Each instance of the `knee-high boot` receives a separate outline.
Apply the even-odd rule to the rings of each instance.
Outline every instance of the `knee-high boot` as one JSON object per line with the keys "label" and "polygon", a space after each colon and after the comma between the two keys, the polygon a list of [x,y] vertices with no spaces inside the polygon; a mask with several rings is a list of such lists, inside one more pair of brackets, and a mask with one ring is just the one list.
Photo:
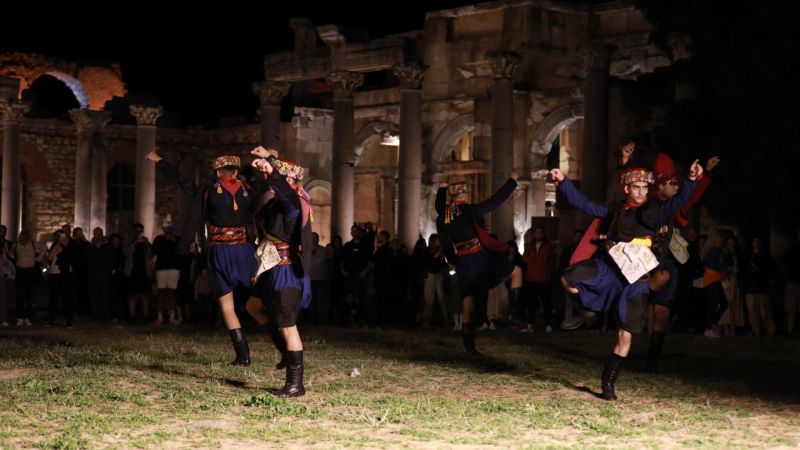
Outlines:
{"label": "knee-high boot", "polygon": [[615,391],[615,384],[618,378],[621,368],[621,366],[625,358],[612,352],[605,366],[602,376],[601,386],[602,390],[601,397],[606,400],[616,400],[617,398]]}
{"label": "knee-high boot", "polygon": [[269,324],[265,326],[267,332],[271,338],[272,342],[281,355],[281,359],[276,365],[276,370],[280,370],[286,368],[286,359],[287,345],[277,326],[273,324]]}
{"label": "knee-high boot", "polygon": [[238,329],[229,330],[230,335],[236,355],[235,359],[229,365],[236,365],[249,366],[251,362],[250,357],[249,347],[241,328],[236,328]]}
{"label": "knee-high boot", "polygon": [[463,343],[466,353],[472,355],[479,355],[480,353],[476,350],[475,346],[474,325],[470,323],[462,324],[462,335]]}
{"label": "knee-high boot", "polygon": [[303,351],[286,351],[286,380],[283,389],[274,394],[279,397],[296,397],[303,396],[305,392],[303,381],[304,370]]}

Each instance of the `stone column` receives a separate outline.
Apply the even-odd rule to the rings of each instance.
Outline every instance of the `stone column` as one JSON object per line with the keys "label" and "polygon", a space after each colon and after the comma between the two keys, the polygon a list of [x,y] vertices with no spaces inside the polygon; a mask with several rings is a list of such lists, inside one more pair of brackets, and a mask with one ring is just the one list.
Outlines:
{"label": "stone column", "polygon": [[[105,187],[105,183],[101,186],[95,186],[96,177],[102,177],[105,181],[105,175],[99,171],[104,164],[104,155],[95,148],[96,134],[111,118],[110,112],[94,111],[83,109],[74,109],[69,111],[70,117],[76,125],[77,131],[77,145],[75,158],[74,227],[79,227],[83,229],[87,236],[91,235],[92,227],[99,226],[105,227],[105,204],[102,205],[102,225],[98,224],[99,220],[92,214],[99,212],[95,201],[100,201],[97,197],[100,193],[95,191]],[[105,200],[105,191],[101,195]]]}
{"label": "stone column", "polygon": [[363,75],[358,73],[343,71],[329,73],[326,80],[333,90],[334,116],[333,145],[332,207],[331,222],[331,237],[338,235],[348,241],[350,227],[353,223],[354,211],[354,117],[353,96],[354,92],[363,82]]}
{"label": "stone column", "polygon": [[589,199],[600,202],[605,201],[606,195],[608,155],[608,97],[610,57],[615,47],[604,43],[597,42],[589,44],[581,50],[586,62],[585,112],[581,172],[581,191]]}
{"label": "stone column", "polygon": [[135,209],[134,213],[135,221],[144,225],[145,229],[144,234],[152,240],[156,230],[155,215],[156,201],[156,181],[155,164],[145,159],[145,155],[152,151],[156,151],[156,121],[163,113],[163,108],[139,105],[130,105],[131,114],[135,116],[137,121],[136,183],[135,194]]}
{"label": "stone column", "polygon": [[426,68],[416,64],[410,65],[395,66],[393,72],[399,79],[401,84],[400,132],[399,159],[399,197],[398,240],[412,250],[419,236],[420,230],[421,189],[422,167],[422,100],[421,83]]}
{"label": "stone column", "polygon": [[7,225],[7,239],[16,240],[20,231],[21,221],[21,201],[22,187],[20,154],[21,138],[21,120],[23,116],[29,109],[29,105],[13,103],[16,93],[4,97],[0,100],[0,114],[3,124],[2,210],[0,212],[0,224]]}
{"label": "stone column", "polygon": [[[518,53],[504,52],[491,52],[486,55],[493,60],[493,80],[491,93],[492,109],[492,124],[491,185],[492,193],[498,190],[511,176],[514,163],[514,118],[513,71],[523,58]],[[506,201],[492,212],[492,230],[503,243],[515,238],[513,208],[512,201]]]}
{"label": "stone column", "polygon": [[253,91],[260,99],[260,121],[261,125],[260,144],[267,148],[274,148],[282,152],[286,150],[280,146],[280,120],[281,104],[282,100],[288,93],[290,84],[281,82],[268,81],[260,83],[253,83]]}
{"label": "stone column", "polygon": [[106,125],[111,119],[111,112],[107,111],[89,111],[90,116],[93,124],[94,134],[94,138],[92,141],[92,182],[91,193],[90,232],[97,227],[103,228],[104,232],[108,235],[107,222],[107,188],[108,162],[107,149],[104,144],[104,129]]}

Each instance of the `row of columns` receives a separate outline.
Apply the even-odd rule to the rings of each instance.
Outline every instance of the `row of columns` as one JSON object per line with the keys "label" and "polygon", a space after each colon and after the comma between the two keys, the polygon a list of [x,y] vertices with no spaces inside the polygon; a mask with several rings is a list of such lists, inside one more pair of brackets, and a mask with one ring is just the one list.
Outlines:
{"label": "row of columns", "polygon": [[[107,228],[107,184],[108,162],[107,153],[101,144],[104,127],[111,119],[111,112],[83,109],[70,110],[70,118],[75,123],[77,131],[77,143],[75,161],[74,226],[83,228],[89,234],[95,227]],[[131,105],[130,111],[137,121],[137,146],[135,168],[135,198],[134,215],[135,221],[143,224],[147,235],[152,237],[156,230],[155,212],[156,200],[156,182],[155,165],[145,160],[145,154],[156,149],[156,120],[164,113],[161,107]]]}
{"label": "row of columns", "polygon": [[[71,120],[75,123],[77,132],[77,144],[75,156],[74,212],[74,225],[90,232],[94,227],[106,227],[107,183],[107,153],[100,144],[104,127],[111,119],[111,112],[82,109],[76,109],[69,112]],[[22,168],[20,155],[21,147],[21,124],[24,114],[30,109],[29,105],[18,102],[19,80],[0,76],[0,119],[3,127],[2,168],[2,206],[0,210],[0,224],[7,225],[9,238],[15,239],[23,226],[20,215],[21,210]],[[155,169],[153,164],[145,161],[144,156],[147,152],[155,150],[156,136],[155,122],[163,112],[161,107],[134,106],[130,108],[137,121],[136,187],[135,212],[136,220],[144,224],[148,233],[153,233],[155,226]]]}
{"label": "row of columns", "polygon": [[[399,195],[398,238],[411,249],[419,236],[422,165],[422,100],[421,85],[425,70],[422,66],[410,64],[394,67],[393,72],[401,81]],[[353,94],[363,83],[363,74],[345,71],[336,71],[329,74],[326,80],[333,90],[334,116],[331,232],[346,238],[354,216],[354,117]],[[612,46],[597,43],[584,49],[587,62],[586,104],[582,174],[584,192],[591,198],[604,199],[608,132],[608,70]],[[93,150],[93,143],[111,116],[104,111],[74,110],[69,113],[77,128],[77,141],[75,175],[75,225],[87,229],[105,225],[106,165],[105,152]],[[493,61],[492,104],[492,140],[491,185],[495,191],[511,176],[514,160],[513,72],[523,58],[514,52],[492,52],[487,55]],[[4,132],[3,153],[2,223],[8,225],[10,237],[19,232],[21,169],[19,158],[21,119],[29,107],[18,103],[9,94],[14,89],[5,89],[0,104]],[[155,232],[156,177],[154,165],[145,160],[145,154],[156,149],[156,122],[163,113],[162,107],[132,105],[130,109],[137,122],[135,220],[143,224],[148,235]],[[271,81],[254,85],[254,92],[261,98],[261,146],[280,148],[280,111],[282,98],[289,92],[289,83]],[[514,239],[513,208],[510,202],[506,202],[492,213],[493,230],[502,241]]]}
{"label": "row of columns", "polygon": [[[422,163],[422,105],[421,82],[426,68],[411,64],[394,67],[393,72],[401,81],[400,155],[399,182],[400,211],[398,235],[401,242],[412,248],[419,234]],[[332,162],[332,183],[331,234],[347,238],[354,219],[354,93],[363,83],[363,74],[346,71],[334,71],[327,76],[326,81],[333,89],[334,120]],[[267,147],[279,147],[280,104],[290,87],[287,83],[269,81],[255,84],[253,90],[261,98],[261,144]]]}

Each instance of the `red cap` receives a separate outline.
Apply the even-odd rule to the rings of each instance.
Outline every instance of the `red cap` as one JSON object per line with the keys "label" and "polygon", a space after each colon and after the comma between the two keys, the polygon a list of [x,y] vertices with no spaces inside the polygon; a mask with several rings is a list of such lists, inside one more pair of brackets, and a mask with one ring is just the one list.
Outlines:
{"label": "red cap", "polygon": [[656,183],[660,184],[674,178],[677,178],[677,171],[674,163],[671,157],[665,153],[658,153],[653,168],[653,172],[656,179]]}

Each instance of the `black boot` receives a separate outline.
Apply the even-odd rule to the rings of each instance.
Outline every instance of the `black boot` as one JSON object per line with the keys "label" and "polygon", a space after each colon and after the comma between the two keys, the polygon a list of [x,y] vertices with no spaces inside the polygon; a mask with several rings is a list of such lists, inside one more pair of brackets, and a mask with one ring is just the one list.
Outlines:
{"label": "black boot", "polygon": [[286,368],[286,357],[287,345],[277,326],[271,324],[266,326],[266,329],[271,338],[272,342],[281,355],[281,359],[276,365],[276,370],[280,370]]}
{"label": "black boot", "polygon": [[619,375],[623,361],[625,360],[625,357],[620,356],[612,352],[605,366],[602,376],[602,383],[601,385],[602,389],[601,398],[607,400],[616,400],[617,398],[615,391],[615,384]]}
{"label": "black boot", "polygon": [[285,384],[282,390],[278,391],[275,395],[279,397],[296,397],[303,396],[305,392],[303,381],[304,366],[303,359],[303,351],[286,351],[286,379]]}
{"label": "black boot", "polygon": [[250,366],[251,361],[249,351],[249,347],[241,328],[236,328],[238,329],[228,330],[230,335],[236,355],[236,358],[229,364],[232,365]]}
{"label": "black boot", "polygon": [[476,350],[475,346],[474,327],[470,322],[466,324],[462,324],[462,335],[463,343],[465,350],[468,355],[480,355],[480,353]]}
{"label": "black boot", "polygon": [[646,370],[651,373],[658,373],[658,362],[665,338],[666,334],[665,332],[655,331],[651,333],[651,338],[648,355]]}

